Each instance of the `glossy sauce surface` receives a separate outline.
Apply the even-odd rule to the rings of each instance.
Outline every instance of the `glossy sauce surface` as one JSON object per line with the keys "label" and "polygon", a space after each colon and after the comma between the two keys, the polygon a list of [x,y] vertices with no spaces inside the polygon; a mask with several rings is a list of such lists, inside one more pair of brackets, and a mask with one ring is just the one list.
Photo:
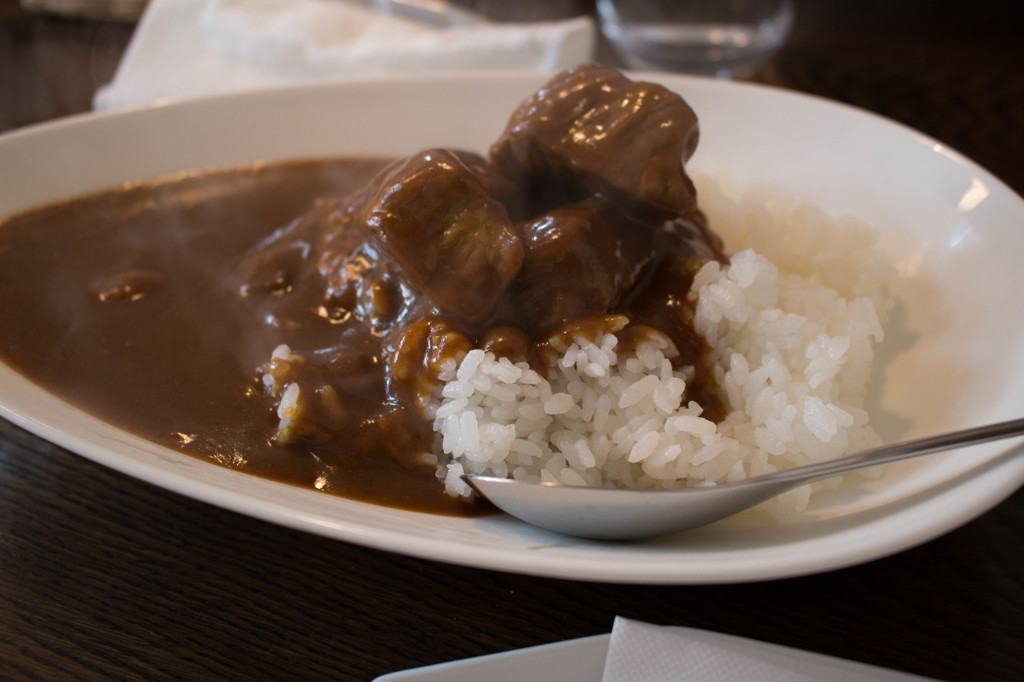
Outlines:
{"label": "glossy sauce surface", "polygon": [[449,513],[466,513],[469,507],[442,494],[431,469],[412,464],[415,454],[430,447],[429,425],[397,406],[385,410],[381,370],[372,366],[352,393],[360,396],[361,414],[350,437],[332,443],[275,445],[271,441],[276,419],[271,400],[259,390],[255,371],[281,342],[303,349],[335,347],[343,336],[352,350],[364,346],[379,353],[379,343],[360,325],[328,320],[317,314],[318,301],[240,296],[236,268],[244,253],[268,235],[306,213],[319,198],[335,196],[365,184],[385,162],[376,158],[291,163],[183,176],[105,192],[14,216],[0,223],[0,354],[5,362],[29,378],[89,412],[151,440],[256,475],[377,503]]}
{"label": "glossy sauce surface", "polygon": [[593,340],[610,329],[618,335],[620,353],[654,332],[669,337],[678,351],[674,365],[692,369],[685,399],[698,401],[706,418],[716,421],[723,416],[703,341],[692,329],[692,303],[686,296],[697,267],[723,257],[720,240],[709,230],[683,166],[697,141],[697,118],[681,98],[654,84],[634,83],[614,71],[582,66],[559,75],[515,111],[488,158],[463,150],[429,149],[402,159],[340,159],[284,163],[183,175],[109,190],[30,211],[0,221],[0,358],[36,382],[87,411],[146,438],[240,471],[375,503],[439,513],[473,513],[477,506],[446,496],[436,476],[435,437],[424,407],[439,395],[441,366],[452,366],[475,346],[530,363],[543,373],[552,338]]}

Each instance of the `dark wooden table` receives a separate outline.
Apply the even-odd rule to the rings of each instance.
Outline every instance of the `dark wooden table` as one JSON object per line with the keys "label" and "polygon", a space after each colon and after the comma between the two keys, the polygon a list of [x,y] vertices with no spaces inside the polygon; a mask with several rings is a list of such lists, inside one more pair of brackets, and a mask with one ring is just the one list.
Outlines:
{"label": "dark wooden table", "polygon": [[[727,586],[628,586],[543,579],[438,564],[354,546],[280,528],[172,494],[96,465],[4,422],[0,424],[0,680],[189,679],[309,679],[366,680],[388,671],[607,632],[616,614],[659,623],[710,629],[950,680],[1024,680],[1024,493],[1018,493],[981,518],[923,546],[865,565],[811,577]],[[757,80],[845,101],[909,124],[964,152],[1024,194],[1024,22],[1017,18],[1017,2],[978,0],[967,3],[809,0],[798,5],[799,20],[791,41],[757,76]],[[13,0],[0,0],[0,131],[88,110],[94,88],[108,81],[132,32],[132,25],[29,15]]]}

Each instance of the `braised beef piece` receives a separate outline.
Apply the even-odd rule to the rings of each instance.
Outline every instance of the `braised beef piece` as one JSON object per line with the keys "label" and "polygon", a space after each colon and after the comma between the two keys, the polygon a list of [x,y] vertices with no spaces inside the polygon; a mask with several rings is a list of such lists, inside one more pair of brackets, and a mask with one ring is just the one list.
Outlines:
{"label": "braised beef piece", "polygon": [[592,198],[576,204],[555,209],[517,227],[526,247],[526,255],[521,272],[510,287],[507,300],[510,320],[524,325],[537,338],[542,338],[565,320],[603,314],[614,308],[637,283],[655,259],[653,231],[646,226],[636,224],[601,198]]}
{"label": "braised beef piece", "polygon": [[391,164],[377,177],[353,208],[353,216],[369,233],[374,244],[416,291],[429,298],[444,317],[471,327],[479,324],[492,314],[495,305],[519,271],[523,260],[524,248],[503,205],[489,194],[477,174],[467,167],[456,153],[446,150],[429,150]]}
{"label": "braised beef piece", "polygon": [[499,172],[489,159],[476,153],[463,150],[452,149],[448,151],[476,176],[486,192],[504,206],[513,222],[517,222],[530,213],[530,203],[529,198],[524,189]]}
{"label": "braised beef piece", "polygon": [[721,237],[710,229],[706,218],[700,210],[683,215],[668,218],[659,224],[658,231],[659,237],[676,256],[685,260],[696,258],[700,263],[716,260],[724,263],[728,260]]}
{"label": "braised beef piece", "polygon": [[[659,86],[633,82],[614,71],[582,66],[555,77],[513,115],[504,134],[491,150],[492,161],[470,151],[434,149],[392,162],[363,189],[332,208],[288,228],[274,243],[263,245],[262,261],[247,286],[272,293],[286,291],[311,260],[317,265],[327,314],[352,314],[378,332],[399,334],[424,316],[442,317],[477,339],[496,323],[512,324],[536,340],[566,320],[608,312],[637,297],[646,277],[665,259],[723,259],[719,239],[707,229],[683,165],[697,143],[696,117],[682,99]],[[320,235],[306,235],[305,224],[320,223]]]}
{"label": "braised beef piece", "polygon": [[563,72],[525,101],[511,117],[504,132],[489,153],[498,170],[515,183],[527,188],[539,211],[598,194],[622,205],[633,203],[682,216],[697,209],[695,190],[682,165],[696,149],[698,138],[697,116],[681,97],[656,84],[634,82],[614,70],[585,66]]}

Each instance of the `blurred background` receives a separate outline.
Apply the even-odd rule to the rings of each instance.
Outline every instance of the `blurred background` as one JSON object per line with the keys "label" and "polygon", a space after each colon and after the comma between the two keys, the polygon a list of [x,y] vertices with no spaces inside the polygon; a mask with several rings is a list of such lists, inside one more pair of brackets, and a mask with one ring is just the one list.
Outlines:
{"label": "blurred background", "polygon": [[[1019,144],[1024,128],[1018,123],[1024,104],[1024,83],[1016,76],[1024,64],[1024,23],[1015,0],[976,0],[969,2],[922,0],[795,0],[793,28],[784,46],[769,57],[746,79],[819,95],[862,107],[911,125],[940,140],[950,142],[956,130],[971,136],[973,159],[1015,187],[1024,187],[1024,165],[1005,158],[995,147],[1007,142]],[[9,130],[41,120],[90,110],[95,90],[112,79],[135,27],[134,22],[145,6],[144,0],[0,0],[0,130]],[[596,13],[593,5],[585,0],[562,0],[544,4],[546,18]],[[521,9],[510,18],[523,19],[531,3],[459,0],[494,15],[509,16],[509,6]],[[623,67],[622,60],[603,35],[598,37],[596,62]]]}

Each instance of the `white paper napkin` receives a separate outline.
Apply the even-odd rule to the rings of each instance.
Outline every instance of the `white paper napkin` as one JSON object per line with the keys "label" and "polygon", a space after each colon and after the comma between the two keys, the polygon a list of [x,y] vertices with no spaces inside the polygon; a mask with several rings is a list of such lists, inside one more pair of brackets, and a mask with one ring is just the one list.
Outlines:
{"label": "white paper napkin", "polygon": [[729,682],[751,680],[762,682],[806,682],[826,680],[830,682],[905,681],[925,679],[895,671],[759,642],[691,629],[658,626],[618,617],[614,623],[601,682]]}
{"label": "white paper napkin", "polygon": [[98,91],[93,104],[98,109],[130,107],[159,101],[303,82],[373,77],[385,74],[491,69],[561,69],[593,60],[597,30],[589,17],[538,23],[502,23],[455,21],[450,27],[377,10],[344,0],[150,0],[112,82]]}

